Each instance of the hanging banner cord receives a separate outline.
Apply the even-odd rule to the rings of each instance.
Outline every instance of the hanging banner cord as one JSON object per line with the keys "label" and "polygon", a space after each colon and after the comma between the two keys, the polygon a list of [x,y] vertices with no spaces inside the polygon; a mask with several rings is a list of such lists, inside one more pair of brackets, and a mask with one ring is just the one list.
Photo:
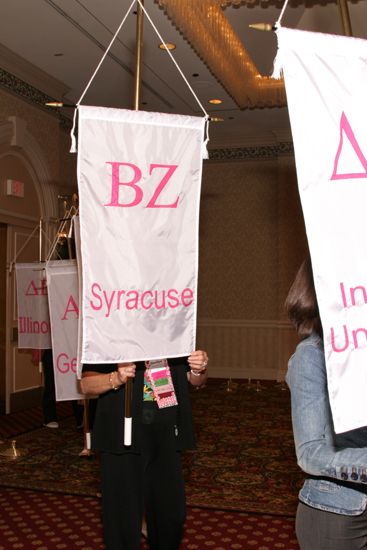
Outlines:
{"label": "hanging banner cord", "polygon": [[[181,69],[171,53],[167,47],[165,42],[150,17],[141,1],[142,0],[133,0],[124,17],[119,26],[93,74],[80,97],[76,104],[73,120],[73,124],[70,135],[71,137],[71,147],[70,152],[76,152],[76,142],[75,133],[77,109],[89,88],[108,53],[126,20],[133,6],[138,2],[145,15],[149,21],[176,67],[204,114],[206,121],[206,134],[204,144],[204,148],[206,152],[206,146],[209,140],[208,124],[209,120],[209,116]],[[203,154],[203,158],[208,158],[207,152]]]}
{"label": "hanging banner cord", "polygon": [[[28,237],[23,245],[18,251],[11,262],[10,261],[9,270],[9,275],[10,273],[11,275],[14,264],[15,264],[18,257],[21,253],[26,247],[31,239],[34,235],[39,229],[39,224],[37,224],[31,233]],[[48,236],[42,228],[42,233],[47,240],[50,246],[52,244]]]}
{"label": "hanging banner cord", "polygon": [[280,14],[278,19],[274,25],[275,30],[281,26],[281,21],[283,17],[285,11],[287,7],[289,0],[285,0],[285,2],[283,6]]}

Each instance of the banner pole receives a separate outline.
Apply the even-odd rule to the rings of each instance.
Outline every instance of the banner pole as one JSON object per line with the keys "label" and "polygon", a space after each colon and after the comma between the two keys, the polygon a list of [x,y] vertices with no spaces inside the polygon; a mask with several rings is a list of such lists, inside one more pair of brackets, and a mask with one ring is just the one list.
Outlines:
{"label": "banner pole", "polygon": [[91,441],[90,420],[89,422],[90,415],[89,406],[90,402],[89,399],[84,399],[83,423],[84,441],[84,447],[80,455],[81,456],[91,456]]}
{"label": "banner pole", "polygon": [[342,25],[343,31],[345,36],[349,36],[352,37],[353,35],[350,17],[348,5],[347,0],[338,0],[339,13]]}
{"label": "banner pole", "polygon": [[39,222],[39,261],[41,264],[42,260],[42,226],[43,222],[42,221],[42,217]]}
{"label": "banner pole", "polygon": [[[137,7],[136,38],[135,78],[134,87],[134,110],[138,111],[140,107],[141,84],[142,66],[143,40],[144,15],[142,6],[144,5],[144,0],[137,0]],[[131,446],[132,422],[132,379],[128,376],[125,386],[125,399],[124,422],[124,445]]]}
{"label": "banner pole", "polygon": [[141,84],[142,76],[142,65],[143,43],[144,17],[143,9],[142,6],[144,6],[144,0],[140,0],[140,2],[137,2],[137,11],[136,34],[136,48],[135,71],[134,96],[134,110],[139,111],[140,107]]}

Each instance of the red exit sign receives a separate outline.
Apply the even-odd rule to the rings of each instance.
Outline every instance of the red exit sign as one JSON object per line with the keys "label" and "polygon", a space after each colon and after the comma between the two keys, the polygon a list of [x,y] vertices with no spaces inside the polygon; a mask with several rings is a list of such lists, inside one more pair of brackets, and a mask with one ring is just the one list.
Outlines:
{"label": "red exit sign", "polygon": [[6,194],[7,196],[11,196],[23,198],[24,196],[24,183],[17,180],[10,179],[6,179]]}

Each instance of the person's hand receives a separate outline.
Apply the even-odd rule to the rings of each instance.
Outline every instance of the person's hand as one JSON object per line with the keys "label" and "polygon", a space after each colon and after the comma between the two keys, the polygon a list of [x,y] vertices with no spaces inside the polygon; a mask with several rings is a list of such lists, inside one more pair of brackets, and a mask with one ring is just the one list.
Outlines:
{"label": "person's hand", "polygon": [[207,368],[208,360],[208,356],[206,352],[201,350],[197,350],[192,352],[188,358],[188,361],[190,368],[191,373],[195,376],[199,376],[205,373]]}
{"label": "person's hand", "polygon": [[120,384],[125,384],[127,380],[129,377],[134,378],[135,376],[136,367],[135,363],[118,363],[117,368],[117,378]]}

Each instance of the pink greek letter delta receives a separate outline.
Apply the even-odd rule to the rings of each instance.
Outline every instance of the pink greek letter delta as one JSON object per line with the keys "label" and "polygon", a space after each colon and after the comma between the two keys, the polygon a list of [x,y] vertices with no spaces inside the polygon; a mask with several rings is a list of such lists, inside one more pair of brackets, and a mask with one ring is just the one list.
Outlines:
{"label": "pink greek letter delta", "polygon": [[[367,161],[365,156],[364,156],[357,140],[350,124],[344,112],[342,112],[340,123],[340,137],[339,144],[334,163],[334,167],[331,180],[351,179],[362,178],[367,178]],[[343,147],[343,138],[344,134],[349,141],[363,170],[360,172],[338,173],[338,166]]]}
{"label": "pink greek letter delta", "polygon": [[46,279],[41,279],[39,282],[41,286],[39,287],[37,286],[35,281],[33,280],[30,282],[25,293],[26,296],[46,296],[47,294],[47,283]]}

